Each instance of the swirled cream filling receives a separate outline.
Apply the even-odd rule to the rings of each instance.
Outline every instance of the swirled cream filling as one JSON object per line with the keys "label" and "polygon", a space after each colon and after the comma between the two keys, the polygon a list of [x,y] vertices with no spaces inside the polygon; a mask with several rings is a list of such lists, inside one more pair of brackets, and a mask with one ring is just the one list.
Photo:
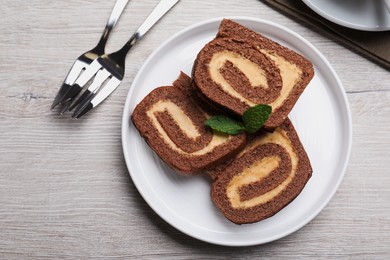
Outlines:
{"label": "swirled cream filling", "polygon": [[227,187],[226,193],[233,208],[249,208],[266,203],[282,192],[290,183],[293,179],[296,173],[298,165],[298,156],[295,152],[289,139],[286,132],[277,128],[274,133],[267,134],[264,138],[259,138],[243,151],[248,152],[255,147],[268,143],[274,143],[283,146],[291,157],[292,169],[287,178],[276,187],[273,189],[263,194],[249,200],[241,201],[239,191],[241,187],[260,181],[267,176],[282,163],[279,157],[272,155],[255,162],[251,166],[232,178]]}
{"label": "swirled cream filling", "polygon": [[224,78],[222,74],[221,76],[220,70],[224,65],[226,61],[230,61],[247,77],[252,87],[261,87],[268,88],[267,78],[264,70],[260,66],[248,59],[234,52],[224,50],[226,51],[218,52],[214,53],[209,65],[210,71],[211,76],[214,81],[219,83],[223,83],[223,87],[229,89],[228,91],[234,90]]}
{"label": "swirled cream filling", "polygon": [[170,138],[164,129],[159,122],[155,114],[161,112],[168,111],[169,113],[179,126],[180,131],[184,133],[190,138],[195,138],[200,136],[199,132],[189,116],[178,106],[174,102],[167,100],[160,100],[153,105],[147,112],[147,116],[152,120],[153,125],[157,130],[160,136],[169,147],[179,153],[188,155],[192,155],[197,156],[205,154],[212,151],[216,147],[229,140],[230,136],[226,135],[220,135],[214,134],[211,141],[203,148],[195,152],[191,153],[186,152],[179,148]]}
{"label": "swirled cream filling", "polygon": [[279,68],[282,80],[282,89],[279,97],[275,101],[270,104],[274,110],[282,105],[285,100],[287,99],[295,85],[300,79],[302,74],[302,70],[295,64],[292,63],[280,56],[267,50],[259,49],[262,53],[266,55],[275,62],[276,66]]}
{"label": "swirled cream filling", "polygon": [[[236,53],[231,51],[223,51],[214,53],[209,64],[209,72],[212,80],[220,85],[223,91],[245,103],[249,106],[253,106],[257,104],[245,98],[228,83],[220,72],[220,70],[226,61],[230,61],[246,76],[253,87],[261,87],[268,88],[267,78],[264,70],[258,65]],[[300,78],[303,71],[299,67],[280,56],[270,51],[258,48],[260,49],[258,50],[274,61],[280,71],[282,80],[282,87],[280,95],[275,101],[270,104],[274,110],[282,105],[283,103],[288,97],[291,91]]]}

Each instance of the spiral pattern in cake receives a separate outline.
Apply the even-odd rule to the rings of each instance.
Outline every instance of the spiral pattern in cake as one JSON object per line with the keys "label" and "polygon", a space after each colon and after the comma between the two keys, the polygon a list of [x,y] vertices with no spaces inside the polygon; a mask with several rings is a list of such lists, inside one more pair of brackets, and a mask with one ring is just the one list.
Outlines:
{"label": "spiral pattern in cake", "polygon": [[257,104],[268,104],[274,110],[264,126],[273,130],[283,122],[314,74],[314,70],[311,62],[299,54],[233,21],[225,19],[221,24],[216,38],[205,45],[198,55],[193,67],[193,77],[197,87],[205,96],[221,106],[228,109],[240,116],[249,108]]}
{"label": "spiral pattern in cake", "polygon": [[140,134],[157,154],[169,165],[174,169],[187,174],[196,174],[200,171],[215,165],[240,151],[246,145],[246,136],[244,133],[233,136],[214,132],[209,128],[204,125],[204,121],[212,115],[218,112],[206,104],[196,95],[195,91],[191,86],[191,78],[183,73],[181,73],[178,79],[170,86],[158,87],[148,94],[137,106],[133,112],[132,119]]}
{"label": "spiral pattern in cake", "polygon": [[262,220],[271,216],[278,212],[293,200],[302,190],[311,176],[312,170],[308,157],[300,141],[290,120],[286,119],[287,120],[272,133],[264,132],[255,136],[248,144],[245,149],[234,158],[224,165],[218,166],[216,171],[212,172],[213,182],[211,190],[211,197],[215,204],[221,211],[226,218],[237,224],[253,223]]}

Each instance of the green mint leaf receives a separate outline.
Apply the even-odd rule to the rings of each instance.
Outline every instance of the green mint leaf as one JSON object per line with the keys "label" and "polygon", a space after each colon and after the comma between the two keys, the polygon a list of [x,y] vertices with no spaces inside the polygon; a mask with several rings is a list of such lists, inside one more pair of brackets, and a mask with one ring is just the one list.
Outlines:
{"label": "green mint leaf", "polygon": [[254,106],[250,108],[244,112],[242,117],[243,123],[244,126],[246,131],[250,133],[254,133],[260,129],[262,127],[269,117],[272,111],[272,107],[268,105],[259,104]]}
{"label": "green mint leaf", "polygon": [[226,116],[221,115],[217,115],[211,117],[205,121],[205,125],[206,125],[219,132],[220,132],[233,135],[243,132],[245,129],[241,122],[239,122]]}

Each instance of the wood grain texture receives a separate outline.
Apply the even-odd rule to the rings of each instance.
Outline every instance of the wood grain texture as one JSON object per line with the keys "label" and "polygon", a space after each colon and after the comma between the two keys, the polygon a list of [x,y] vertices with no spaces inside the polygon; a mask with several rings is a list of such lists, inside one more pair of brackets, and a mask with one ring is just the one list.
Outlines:
{"label": "wood grain texture", "polygon": [[[258,0],[234,0],[196,1],[182,0],[132,51],[127,60],[125,81],[106,102],[82,120],[72,120],[51,112],[49,107],[75,57],[94,46],[99,37],[115,1],[69,0],[40,1],[2,0],[0,50],[0,259],[110,258],[209,259],[239,258],[296,259],[304,258],[327,259],[343,258],[354,259],[390,259],[390,75],[387,71],[308,28],[276,12]],[[137,72],[151,52],[170,36],[188,26],[205,19],[233,15],[251,16],[274,21],[295,31],[310,41],[325,55],[343,82],[351,106],[353,121],[353,150],[346,175],[336,194],[327,207],[310,223],[295,233],[269,244],[243,248],[229,248],[207,244],[192,238],[174,229],[149,208],[132,183],[123,159],[120,131],[123,107],[129,87]],[[147,1],[131,0],[109,41],[107,51],[112,51],[121,46],[158,1],[154,0]]]}

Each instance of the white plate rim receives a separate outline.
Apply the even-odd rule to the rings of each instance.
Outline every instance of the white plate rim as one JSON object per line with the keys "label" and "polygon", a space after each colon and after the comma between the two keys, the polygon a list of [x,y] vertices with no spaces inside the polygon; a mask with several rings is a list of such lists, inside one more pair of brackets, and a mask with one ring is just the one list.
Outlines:
{"label": "white plate rim", "polygon": [[[298,230],[315,218],[329,202],[338,188],[345,174],[348,164],[351,152],[352,142],[352,120],[347,98],[341,82],[336,73],[324,56],[308,41],[296,33],[285,27],[273,22],[261,19],[243,16],[231,16],[227,17],[219,17],[199,22],[180,31],[172,36],[164,42],[149,56],[140,69],[135,77],[128,93],[123,111],[121,132],[122,138],[122,147],[126,164],[130,175],[134,184],[143,198],[152,209],[163,219],[172,226],[184,233],[199,240],[214,244],[226,246],[249,246],[262,244],[274,241],[284,237]],[[259,23],[279,29],[291,35],[313,50],[319,58],[324,64],[337,82],[339,93],[345,109],[344,113],[347,128],[345,130],[347,138],[345,149],[345,161],[341,168],[340,176],[335,182],[333,189],[329,192],[327,197],[317,209],[310,214],[297,225],[281,233],[265,238],[242,242],[238,241],[234,242],[229,242],[221,240],[210,239],[204,236],[197,234],[192,231],[187,229],[172,219],[170,215],[158,209],[158,202],[154,201],[146,191],[142,189],[142,184],[136,175],[132,174],[130,156],[131,151],[126,148],[129,141],[128,131],[130,123],[130,98],[135,90],[135,85],[144,72],[151,60],[163,49],[177,38],[193,30],[209,24],[220,22],[224,18],[232,19],[238,21],[246,21]]]}
{"label": "white plate rim", "polygon": [[364,31],[386,31],[390,30],[390,24],[387,26],[373,26],[362,24],[358,24],[347,20],[342,17],[337,17],[330,14],[325,10],[321,8],[317,5],[311,0],[302,0],[308,7],[321,16],[326,19],[339,25],[349,28]]}

